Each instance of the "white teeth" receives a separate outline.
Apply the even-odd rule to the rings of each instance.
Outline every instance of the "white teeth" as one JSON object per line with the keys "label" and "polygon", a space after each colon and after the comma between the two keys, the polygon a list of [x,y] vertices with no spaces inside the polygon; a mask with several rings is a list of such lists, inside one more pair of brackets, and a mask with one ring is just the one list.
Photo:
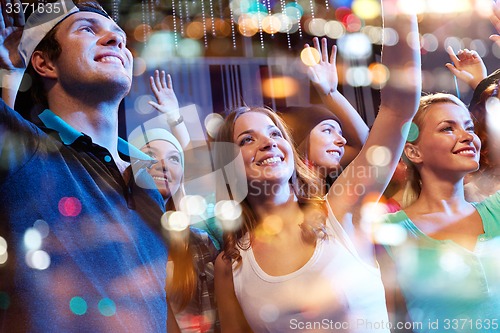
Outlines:
{"label": "white teeth", "polygon": [[336,151],[327,151],[328,154],[340,156],[340,152]]}
{"label": "white teeth", "polygon": [[157,181],[167,181],[167,179],[163,177],[153,176],[152,178]]}
{"label": "white teeth", "polygon": [[272,158],[268,158],[261,162],[260,164],[263,165],[275,164],[276,163],[281,162],[281,158],[279,157],[270,157]]}
{"label": "white teeth", "polygon": [[463,154],[461,155],[468,154],[473,154],[475,153],[474,150],[470,149],[466,150],[463,150],[459,152],[457,153],[459,154]]}
{"label": "white teeth", "polygon": [[99,62],[110,63],[116,63],[121,65],[122,63],[120,59],[114,56],[106,56],[99,59]]}

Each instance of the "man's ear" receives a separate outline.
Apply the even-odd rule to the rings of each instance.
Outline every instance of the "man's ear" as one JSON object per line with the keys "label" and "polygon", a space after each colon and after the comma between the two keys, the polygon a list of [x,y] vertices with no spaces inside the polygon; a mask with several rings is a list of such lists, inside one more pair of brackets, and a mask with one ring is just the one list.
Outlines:
{"label": "man's ear", "polygon": [[404,147],[404,153],[408,159],[409,160],[414,164],[418,164],[422,162],[422,155],[419,149],[418,145],[415,145],[411,143],[406,143]]}
{"label": "man's ear", "polygon": [[48,57],[48,56],[40,51],[35,51],[31,58],[31,63],[35,71],[41,76],[45,78],[51,78],[53,79],[57,78],[57,72],[53,62]]}

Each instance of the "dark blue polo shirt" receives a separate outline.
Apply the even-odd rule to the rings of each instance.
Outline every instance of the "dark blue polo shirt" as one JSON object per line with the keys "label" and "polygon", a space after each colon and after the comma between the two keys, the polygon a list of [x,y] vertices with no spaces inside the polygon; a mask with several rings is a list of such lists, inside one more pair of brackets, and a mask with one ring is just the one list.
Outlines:
{"label": "dark blue polo shirt", "polygon": [[75,130],[48,109],[40,115],[43,125],[37,126],[25,120],[0,100],[0,235],[7,243],[7,261],[0,266],[0,331],[61,332],[166,332],[166,301],[164,287],[166,272],[167,250],[159,234],[161,216],[164,209],[162,196],[154,188],[151,178],[144,168],[150,164],[147,156],[121,139],[118,148],[120,153],[129,155],[132,163],[144,166],[126,183],[108,151],[104,148],[93,143],[90,137]]}

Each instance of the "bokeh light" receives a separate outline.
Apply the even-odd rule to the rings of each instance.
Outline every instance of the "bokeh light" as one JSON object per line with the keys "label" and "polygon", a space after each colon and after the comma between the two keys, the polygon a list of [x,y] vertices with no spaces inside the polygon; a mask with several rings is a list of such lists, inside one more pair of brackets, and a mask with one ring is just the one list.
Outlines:
{"label": "bokeh light", "polygon": [[430,33],[427,33],[422,36],[422,48],[427,51],[429,52],[433,52],[437,50],[439,45],[439,42],[437,38],[434,34]]}
{"label": "bokeh light", "polygon": [[375,18],[381,15],[381,11],[380,2],[376,0],[355,0],[352,4],[352,9],[355,14],[361,18],[366,20]]}
{"label": "bokeh light", "polygon": [[262,320],[267,323],[271,323],[276,321],[279,317],[280,316],[280,312],[277,306],[273,304],[263,304],[260,309],[259,311],[259,315]]}
{"label": "bokeh light", "polygon": [[134,102],[134,110],[139,114],[144,115],[152,113],[154,109],[149,103],[149,101],[151,101],[155,98],[151,95],[145,94],[147,95],[141,95],[136,98]]}
{"label": "bokeh light", "polygon": [[0,255],[5,254],[7,252],[7,248],[8,248],[7,242],[4,238],[0,236]]}
{"label": "bokeh light", "polygon": [[370,73],[372,86],[374,86],[374,88],[380,88],[384,87],[388,80],[389,80],[390,74],[389,70],[384,64],[378,63],[373,63],[369,65],[368,69]]}
{"label": "bokeh light", "polygon": [[180,204],[180,209],[184,212],[189,215],[196,216],[201,215],[206,212],[207,204],[205,198],[199,195],[186,195],[181,199]]}
{"label": "bokeh light", "polygon": [[262,80],[262,89],[264,96],[274,98],[283,98],[295,95],[299,89],[299,83],[293,78],[284,76],[282,77],[274,77],[267,79]]}
{"label": "bokeh light", "polygon": [[470,44],[470,48],[476,51],[481,58],[483,58],[488,55],[488,48],[486,44],[483,40],[479,39],[473,39]]}
{"label": "bokeh light", "polygon": [[161,220],[161,224],[164,229],[174,231],[182,231],[189,227],[189,223],[190,221],[189,217],[185,212],[181,211],[168,211],[162,215]]}
{"label": "bokeh light", "polygon": [[23,241],[24,245],[28,251],[31,250],[36,250],[40,248],[42,244],[42,237],[40,233],[37,229],[33,228],[28,228],[25,232],[23,237]]}
{"label": "bokeh light", "polygon": [[352,66],[347,69],[345,78],[349,85],[354,86],[352,87],[369,86],[371,83],[371,74],[368,68],[364,66],[356,67]]}
{"label": "bokeh light", "polygon": [[304,64],[304,65],[312,67],[319,63],[321,57],[319,53],[315,48],[311,47],[307,48],[304,48],[301,52],[300,56],[301,60]]}
{"label": "bokeh light", "polygon": [[39,232],[41,237],[44,238],[45,238],[49,235],[50,229],[48,224],[44,220],[38,219],[40,220],[36,220],[33,226]]}
{"label": "bokeh light", "polygon": [[82,297],[76,296],[70,299],[69,305],[71,312],[75,314],[80,316],[85,314],[86,313],[88,308],[87,303]]}
{"label": "bokeh light", "polygon": [[98,303],[98,309],[100,313],[104,316],[108,316],[107,317],[115,315],[116,311],[116,305],[114,301],[108,298],[102,298]]}
{"label": "bokeh light", "polygon": [[307,25],[307,29],[311,35],[319,37],[321,37],[325,35],[325,30],[326,20],[325,20],[321,18],[316,18],[309,20]]}
{"label": "bokeh light", "polygon": [[215,113],[208,114],[204,121],[204,124],[208,134],[211,138],[216,138],[218,132],[220,128],[224,121],[223,117],[219,114]]}
{"label": "bokeh light", "polygon": [[410,121],[403,124],[402,129],[401,131],[403,136],[405,136],[407,132],[408,133],[406,141],[411,142],[413,142],[417,140],[419,136],[419,130],[418,126],[414,123]]}
{"label": "bokeh light", "polygon": [[273,15],[266,15],[262,20],[262,28],[265,32],[269,34],[273,34],[278,33],[281,29],[281,23],[280,19]]}
{"label": "bokeh light", "polygon": [[392,157],[392,153],[391,152],[387,147],[374,145],[375,146],[372,146],[368,149],[366,158],[371,165],[379,167],[383,167],[387,166],[390,162]]}
{"label": "bokeh light", "polygon": [[59,201],[58,206],[59,211],[63,216],[70,217],[75,217],[79,215],[81,213],[82,207],[81,203],[79,199],[74,197],[64,197]]}
{"label": "bokeh light", "polygon": [[324,26],[324,32],[329,38],[334,39],[338,39],[342,37],[345,33],[345,27],[340,22],[333,20],[329,20]]}
{"label": "bokeh light", "polygon": [[361,33],[353,33],[342,36],[338,41],[338,49],[341,55],[346,59],[365,59],[369,57],[372,53],[372,45],[369,39],[365,34]]}
{"label": "bokeh light", "polygon": [[192,58],[201,56],[203,52],[202,50],[203,48],[199,41],[190,39],[181,39],[183,40],[179,41],[178,47],[178,51],[177,51],[179,56],[185,58]]}
{"label": "bokeh light", "polygon": [[143,58],[139,57],[134,57],[133,64],[133,74],[134,76],[138,76],[142,75],[146,71],[147,67],[146,61]]}
{"label": "bokeh light", "polygon": [[271,236],[279,234],[282,231],[283,227],[283,221],[280,216],[276,215],[269,215],[263,220],[262,225],[262,230],[266,235]]}
{"label": "bokeh light", "polygon": [[42,250],[31,250],[33,251],[28,251],[25,258],[26,262],[27,265],[31,268],[39,270],[43,270],[47,269],[50,265],[51,262],[50,257],[48,253]]}
{"label": "bokeh light", "polygon": [[383,30],[383,41],[384,45],[388,46],[392,46],[396,45],[399,41],[399,36],[396,30],[393,29],[389,27],[388,27],[384,29]]}
{"label": "bokeh light", "polygon": [[393,246],[397,246],[402,244],[406,241],[407,237],[407,230],[398,224],[380,223],[376,228],[374,232],[374,239],[376,243],[386,245]]}

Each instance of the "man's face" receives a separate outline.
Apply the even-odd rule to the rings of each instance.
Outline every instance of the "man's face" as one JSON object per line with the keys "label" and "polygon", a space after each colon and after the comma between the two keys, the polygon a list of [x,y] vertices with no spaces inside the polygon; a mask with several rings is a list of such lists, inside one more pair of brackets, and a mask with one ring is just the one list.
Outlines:
{"label": "man's face", "polygon": [[62,51],[60,56],[54,63],[58,80],[63,87],[71,93],[78,93],[78,91],[85,91],[87,87],[100,94],[99,88],[105,86],[108,93],[115,91],[126,93],[130,90],[132,78],[132,63],[133,59],[131,53],[126,47],[126,36],[122,29],[113,21],[99,14],[91,12],[79,12],[70,16],[57,27],[56,38],[61,46]]}

